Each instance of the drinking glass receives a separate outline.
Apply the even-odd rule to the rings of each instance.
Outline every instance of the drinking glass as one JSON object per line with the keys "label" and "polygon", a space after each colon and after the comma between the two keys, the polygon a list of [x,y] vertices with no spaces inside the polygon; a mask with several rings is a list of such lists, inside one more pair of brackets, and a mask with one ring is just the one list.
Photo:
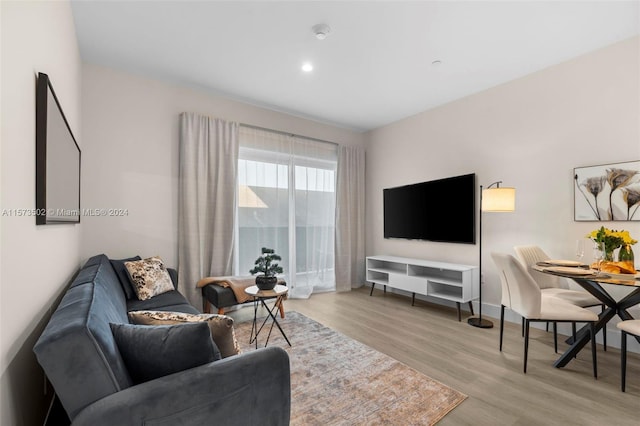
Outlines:
{"label": "drinking glass", "polygon": [[596,267],[598,274],[601,270],[601,265],[605,258],[606,251],[605,248],[605,243],[603,242],[594,242],[593,254],[594,260],[596,264]]}
{"label": "drinking glass", "polygon": [[575,253],[578,260],[578,261],[582,262],[583,256],[584,256],[585,246],[585,240],[583,239],[580,239],[576,240],[576,248],[575,246],[576,251]]}

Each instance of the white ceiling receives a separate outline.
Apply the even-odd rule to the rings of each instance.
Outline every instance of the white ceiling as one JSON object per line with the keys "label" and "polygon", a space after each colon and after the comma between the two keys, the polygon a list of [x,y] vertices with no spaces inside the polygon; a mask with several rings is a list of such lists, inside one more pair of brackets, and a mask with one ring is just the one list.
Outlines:
{"label": "white ceiling", "polygon": [[[520,1],[289,1],[89,1],[71,0],[81,54],[84,61],[200,88],[257,105],[360,131],[376,128],[442,104],[517,78],[640,33],[640,1]],[[326,23],[333,29],[325,41],[316,40],[310,28],[317,23]],[[312,61],[315,70],[307,74],[301,71],[303,61]],[[438,67],[431,64],[436,60],[443,62]]]}

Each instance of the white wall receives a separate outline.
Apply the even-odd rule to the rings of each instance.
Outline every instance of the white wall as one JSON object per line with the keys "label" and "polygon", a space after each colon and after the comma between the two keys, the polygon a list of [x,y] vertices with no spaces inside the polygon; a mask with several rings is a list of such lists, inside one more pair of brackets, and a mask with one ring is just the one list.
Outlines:
{"label": "white wall", "polygon": [[[479,186],[502,180],[504,186],[515,186],[517,191],[515,213],[484,213],[483,218],[483,301],[489,305],[500,306],[500,283],[490,258],[491,251],[513,253],[512,246],[522,244],[538,244],[555,257],[574,259],[575,240],[601,224],[573,221],[573,168],[640,159],[640,38],[636,37],[600,50],[381,128],[367,134],[367,254],[389,254],[478,265],[478,246],[383,239],[382,188],[476,172]],[[636,239],[640,238],[640,222],[612,222],[603,224],[618,229],[628,229]],[[488,310],[498,315],[499,310]],[[636,250],[640,256],[640,246]]]}
{"label": "white wall", "polygon": [[[35,209],[35,92],[37,71],[48,74],[79,144],[82,148],[80,96],[80,60],[70,5],[67,1],[49,2],[1,1],[1,146],[1,207],[5,213],[15,209]],[[25,425],[42,424],[51,393],[45,396],[43,390],[43,374],[35,359],[32,348],[48,317],[50,309],[79,266],[80,225],[35,226],[35,217],[17,217],[3,215],[1,219],[0,286],[1,395],[0,425]]]}
{"label": "white wall", "polygon": [[83,217],[82,253],[85,258],[102,252],[116,258],[139,254],[143,256],[160,255],[170,266],[177,266],[178,117],[181,112],[189,111],[220,118],[345,144],[363,144],[363,134],[334,127],[215,96],[204,91],[179,86],[137,76],[94,65],[85,64],[83,68],[82,104],[83,108],[83,181],[82,196],[84,208],[125,208],[129,215],[120,217]]}

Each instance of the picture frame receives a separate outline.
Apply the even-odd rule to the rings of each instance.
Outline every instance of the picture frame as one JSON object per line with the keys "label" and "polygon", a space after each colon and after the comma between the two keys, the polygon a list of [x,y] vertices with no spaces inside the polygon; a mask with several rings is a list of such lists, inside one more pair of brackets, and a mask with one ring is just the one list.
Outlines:
{"label": "picture frame", "polygon": [[640,221],[640,160],[634,161],[574,168],[574,221]]}

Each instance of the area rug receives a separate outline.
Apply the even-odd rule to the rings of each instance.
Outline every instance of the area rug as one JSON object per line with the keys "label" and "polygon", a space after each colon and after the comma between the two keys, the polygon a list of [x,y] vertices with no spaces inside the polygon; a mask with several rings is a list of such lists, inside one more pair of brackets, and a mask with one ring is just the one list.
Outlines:
{"label": "area rug", "polygon": [[[285,320],[278,318],[293,347],[288,346],[278,329],[274,327],[268,344],[283,347],[290,355],[292,400],[291,407],[291,425],[433,425],[464,400],[467,396],[430,378],[400,362],[296,312],[287,312]],[[250,321],[235,325],[237,339],[243,351],[255,350],[255,346],[249,344],[251,325]],[[265,328],[259,336],[259,347],[263,347],[269,331]]]}

